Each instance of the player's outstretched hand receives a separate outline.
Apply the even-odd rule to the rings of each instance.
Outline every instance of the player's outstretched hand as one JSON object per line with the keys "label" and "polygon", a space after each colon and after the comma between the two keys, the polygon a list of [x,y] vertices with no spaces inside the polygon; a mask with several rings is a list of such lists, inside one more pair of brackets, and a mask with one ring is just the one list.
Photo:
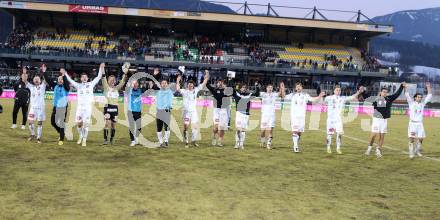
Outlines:
{"label": "player's outstretched hand", "polygon": [[129,62],[125,62],[122,67],[122,70],[124,74],[127,74],[131,65]]}
{"label": "player's outstretched hand", "polygon": [[101,63],[100,65],[100,69],[104,69],[105,67],[105,63]]}
{"label": "player's outstretched hand", "polygon": [[285,86],[284,82],[280,82],[280,89],[285,89]]}
{"label": "player's outstretched hand", "polygon": [[325,91],[322,91],[319,95],[319,97],[324,97],[326,95]]}
{"label": "player's outstretched hand", "polygon": [[401,83],[404,88],[407,88],[407,83],[405,81]]}
{"label": "player's outstretched hand", "polygon": [[365,91],[365,87],[364,86],[360,86],[359,89],[359,93],[363,93]]}
{"label": "player's outstretched hand", "polygon": [[179,83],[181,80],[182,79],[182,75],[178,74],[180,75],[177,75],[177,77],[176,81]]}
{"label": "player's outstretched hand", "polygon": [[44,64],[42,64],[40,68],[41,72],[45,73],[47,69],[47,66]]}
{"label": "player's outstretched hand", "polygon": [[159,69],[157,68],[155,68],[153,72],[154,77],[155,76],[159,74]]}
{"label": "player's outstretched hand", "polygon": [[205,70],[205,76],[203,77],[208,78],[209,76],[209,70]]}
{"label": "player's outstretched hand", "polygon": [[432,88],[432,86],[430,82],[426,82],[425,84],[426,88],[430,88],[428,89]]}
{"label": "player's outstretched hand", "polygon": [[60,69],[61,76],[65,76],[67,73],[65,69],[63,68]]}

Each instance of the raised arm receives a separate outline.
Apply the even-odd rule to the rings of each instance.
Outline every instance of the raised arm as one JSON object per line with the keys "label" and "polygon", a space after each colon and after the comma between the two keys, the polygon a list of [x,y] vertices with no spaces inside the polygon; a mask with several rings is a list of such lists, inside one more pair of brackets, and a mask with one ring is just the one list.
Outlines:
{"label": "raised arm", "polygon": [[180,94],[181,88],[180,84],[181,82],[181,77],[182,79],[181,75],[178,75],[176,81],[176,87],[175,87],[177,92],[179,92]]}
{"label": "raised arm", "polygon": [[105,73],[105,63],[101,63],[99,69],[97,77],[96,77],[92,80],[91,84],[93,87],[96,86],[101,79],[102,77]]}
{"label": "raised arm", "polygon": [[30,89],[33,87],[34,87],[34,85],[27,81],[25,83],[27,88]]}
{"label": "raised arm", "polygon": [[67,74],[66,70],[63,68],[61,68],[60,71],[61,75],[63,78],[63,86],[66,91],[69,91],[70,90],[70,86],[66,76]]}
{"label": "raised arm", "polygon": [[96,86],[101,79],[103,75],[104,73],[105,75],[105,63],[101,63],[99,69],[97,78],[96,76],[91,83],[92,87]]}
{"label": "raised arm", "polygon": [[389,96],[388,95],[389,101],[393,102],[394,101],[399,97],[403,90],[406,86],[406,82],[402,82],[402,83],[397,91],[393,94]]}
{"label": "raised arm", "polygon": [[121,80],[119,82],[117,86],[116,87],[117,90],[119,90],[125,85],[127,77],[127,74],[124,73]]}
{"label": "raised arm", "polygon": [[199,85],[199,89],[202,90],[207,84],[209,80],[209,71],[207,70],[205,70],[205,73],[203,82]]}
{"label": "raised arm", "polygon": [[425,105],[431,101],[432,97],[432,87],[430,83],[428,81],[426,84],[427,91],[428,93],[423,102],[424,102]]}
{"label": "raised arm", "polygon": [[405,96],[409,105],[411,103],[415,100],[410,96],[408,89],[409,88],[404,88],[405,92]]}
{"label": "raised arm", "polygon": [[67,80],[73,87],[78,88],[79,84],[73,80],[71,78],[69,75],[70,74],[65,73],[65,75],[64,75]]}
{"label": "raised arm", "polygon": [[350,101],[357,100],[359,95],[365,91],[365,88],[362,86],[361,86],[356,93],[351,96],[347,97],[346,101]]}
{"label": "raised arm", "polygon": [[206,86],[207,89],[213,94],[215,94],[215,89],[208,83]]}
{"label": "raised arm", "polygon": [[156,67],[153,71],[153,76],[154,80],[149,82],[150,89],[156,90],[160,90],[161,89],[160,82],[162,78],[162,74],[161,74],[159,69],[157,68]]}
{"label": "raised arm", "polygon": [[284,98],[285,98],[286,94],[286,90],[284,82],[280,82],[279,89],[279,97]]}
{"label": "raised arm", "polygon": [[47,67],[43,64],[40,68],[40,69],[43,74],[43,83],[45,83],[50,87],[54,88],[55,87],[55,83],[51,80],[50,79],[50,78],[47,72]]}
{"label": "raised arm", "polygon": [[321,92],[318,96],[314,97],[310,97],[310,100],[312,103],[316,103],[322,101],[324,96],[325,96],[325,92]]}
{"label": "raised arm", "polygon": [[102,82],[103,89],[104,91],[108,91],[108,87],[109,87],[107,79],[105,72],[104,70],[103,75],[103,76],[101,80]]}
{"label": "raised arm", "polygon": [[260,89],[261,85],[257,82],[255,84],[256,88],[254,92],[253,91],[252,96],[257,97],[261,96],[260,95]]}

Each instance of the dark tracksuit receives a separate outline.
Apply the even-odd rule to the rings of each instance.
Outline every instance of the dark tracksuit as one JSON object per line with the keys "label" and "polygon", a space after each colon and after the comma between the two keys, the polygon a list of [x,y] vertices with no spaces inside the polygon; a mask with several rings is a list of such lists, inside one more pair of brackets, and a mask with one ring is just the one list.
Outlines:
{"label": "dark tracksuit", "polygon": [[24,82],[20,79],[20,81],[14,85],[15,96],[14,100],[13,115],[12,113],[13,120],[13,124],[17,124],[17,119],[18,113],[21,107],[22,112],[22,116],[23,120],[22,121],[22,125],[26,125],[29,105],[30,99],[30,90],[26,87],[26,83]]}

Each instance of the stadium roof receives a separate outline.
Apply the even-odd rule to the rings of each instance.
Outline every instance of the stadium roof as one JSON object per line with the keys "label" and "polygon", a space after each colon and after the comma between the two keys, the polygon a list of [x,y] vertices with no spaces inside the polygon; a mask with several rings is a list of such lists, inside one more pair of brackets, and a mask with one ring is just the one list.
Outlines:
{"label": "stadium roof", "polygon": [[[311,18],[302,18],[282,17],[277,14],[274,8],[279,7],[284,7],[308,10],[308,8],[304,8],[284,6],[275,6],[267,5],[267,14],[263,15],[254,15],[249,7],[253,4],[243,4],[243,13],[239,13],[232,11],[227,7],[217,5],[212,2],[199,2],[196,7],[189,5],[187,10],[180,10],[182,6],[176,7],[175,5],[168,7],[164,4],[159,4],[157,0],[106,0],[104,1],[92,0],[23,0],[21,1],[0,1],[0,8],[22,10],[47,11],[71,13],[82,13],[103,14],[129,16],[148,17],[167,19],[173,19],[238,23],[307,28],[343,30],[367,33],[371,36],[385,34],[393,32],[393,26],[389,25],[377,24],[359,11],[349,13],[355,13],[356,21],[345,21],[329,20],[320,12],[325,10],[312,8],[309,14],[313,17]],[[219,6],[217,9],[207,7],[207,4]],[[347,13],[350,11],[339,11],[342,13]],[[187,0],[179,0],[178,2]],[[366,22],[361,21],[366,19]]]}

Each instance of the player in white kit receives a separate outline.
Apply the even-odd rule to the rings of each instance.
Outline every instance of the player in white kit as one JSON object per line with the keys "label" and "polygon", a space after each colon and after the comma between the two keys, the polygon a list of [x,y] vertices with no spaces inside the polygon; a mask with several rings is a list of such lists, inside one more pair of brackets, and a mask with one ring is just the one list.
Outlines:
{"label": "player in white kit", "polygon": [[87,73],[82,73],[80,79],[81,83],[78,83],[71,79],[71,77],[67,74],[65,75],[67,79],[72,86],[76,88],[77,92],[77,104],[76,115],[77,129],[79,134],[79,138],[77,144],[85,147],[86,145],[88,133],[88,127],[91,122],[91,118],[94,100],[94,88],[98,83],[102,77],[105,70],[105,64],[101,62],[99,69],[98,76],[90,82],[88,82],[89,79]]}
{"label": "player in white kit", "polygon": [[182,95],[183,99],[183,111],[184,133],[183,131],[185,142],[185,147],[188,148],[189,146],[189,139],[188,130],[191,125],[192,135],[191,142],[193,146],[198,146],[197,142],[197,135],[199,127],[199,117],[196,106],[197,106],[197,96],[200,90],[204,88],[208,82],[209,78],[209,71],[205,69],[204,81],[197,87],[195,87],[195,82],[191,80],[187,82],[187,89],[181,89],[180,84],[182,77],[180,74],[177,78],[176,86],[176,90]]}
{"label": "player in white kit", "polygon": [[432,89],[430,83],[426,83],[426,87],[428,93],[425,99],[423,99],[423,94],[417,93],[412,97],[411,97],[407,88],[405,88],[405,94],[409,107],[409,124],[408,128],[409,146],[409,157],[412,159],[415,155],[422,156],[421,152],[422,142],[426,136],[423,124],[423,118],[424,108],[427,103],[429,103],[432,98]]}
{"label": "player in white kit", "polygon": [[285,87],[282,81],[279,86],[279,92],[273,92],[273,85],[269,83],[266,87],[266,92],[260,92],[261,102],[262,103],[261,110],[261,122],[260,128],[261,126],[260,145],[261,147],[265,147],[270,150],[272,148],[273,130],[275,126],[276,116],[276,100],[281,97],[284,97],[285,93]]}
{"label": "player in white kit", "polygon": [[355,94],[351,96],[341,96],[341,87],[337,84],[334,89],[334,94],[326,97],[324,101],[327,106],[327,153],[331,154],[332,152],[331,148],[332,140],[332,136],[336,133],[336,151],[338,154],[342,154],[341,147],[341,139],[343,134],[344,134],[342,118],[343,111],[346,103],[350,101],[356,100],[360,94],[364,91],[364,87],[361,86]]}
{"label": "player in white kit", "polygon": [[[31,141],[37,138],[37,143],[41,143],[42,129],[43,123],[45,120],[45,99],[46,83],[44,77],[42,82],[42,77],[36,74],[33,78],[33,84],[26,82],[26,86],[30,91],[30,106],[28,116],[29,124],[30,136],[28,140]],[[37,121],[37,134],[35,137],[35,127],[34,122]],[[46,71],[46,66],[43,64],[40,69],[44,72]]]}
{"label": "player in white kit", "polygon": [[285,98],[287,100],[291,99],[291,107],[290,105],[291,113],[291,124],[292,132],[293,150],[296,154],[300,152],[300,147],[299,142],[301,135],[304,131],[305,127],[305,121],[307,106],[307,102],[315,102],[322,101],[322,97],[326,94],[322,92],[316,97],[312,97],[308,94],[303,92],[303,87],[301,82],[297,82],[295,85],[295,93],[288,94]]}

